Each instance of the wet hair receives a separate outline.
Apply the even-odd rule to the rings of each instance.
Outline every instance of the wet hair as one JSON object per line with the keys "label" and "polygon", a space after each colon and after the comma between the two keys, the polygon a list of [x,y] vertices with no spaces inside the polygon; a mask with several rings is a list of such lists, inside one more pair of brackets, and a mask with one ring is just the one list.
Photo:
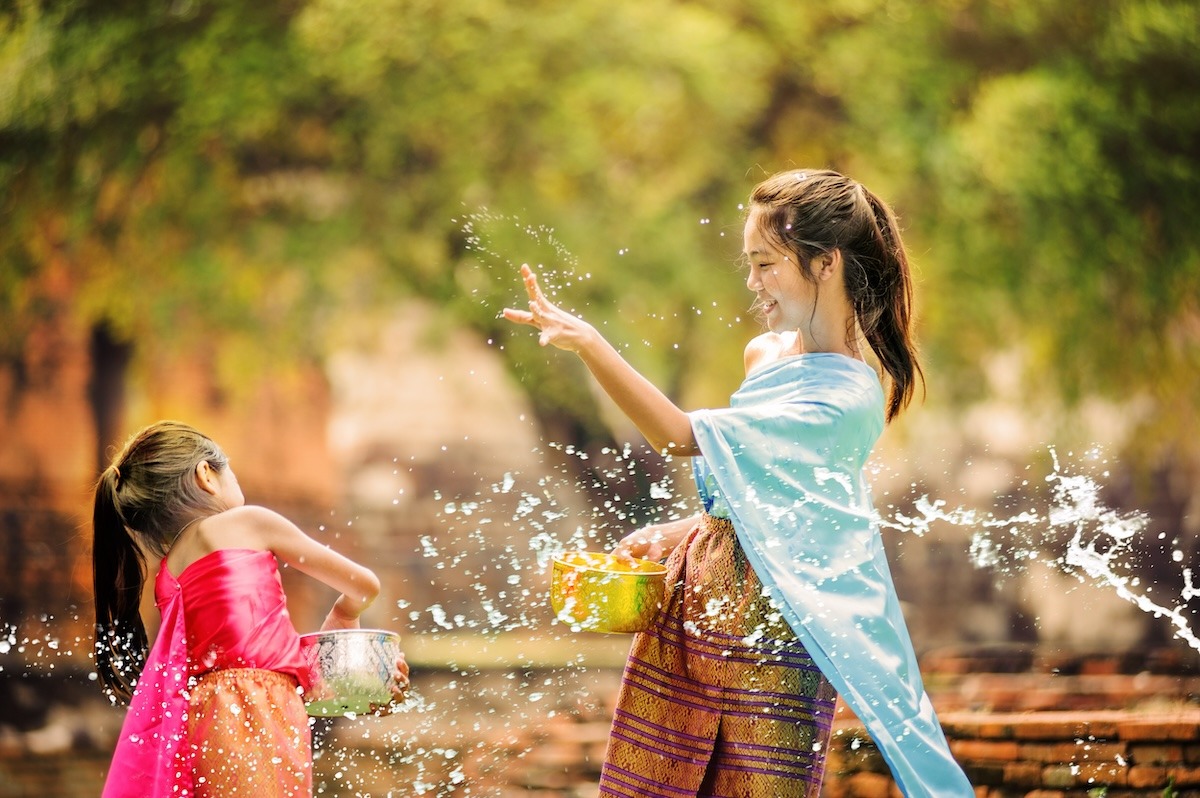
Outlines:
{"label": "wet hair", "polygon": [[95,665],[101,684],[120,700],[128,700],[146,659],[147,637],[140,613],[140,600],[146,577],[145,551],[157,557],[164,556],[180,531],[188,524],[226,509],[219,500],[201,488],[194,476],[200,463],[205,461],[220,474],[228,465],[227,457],[215,442],[186,424],[162,420],[133,435],[96,481],[93,514],[93,575],[96,622]]}
{"label": "wet hair", "polygon": [[[770,241],[798,257],[802,276],[816,283],[811,264],[814,259],[838,249],[842,255],[845,290],[853,308],[855,322],[891,380],[886,417],[889,422],[910,403],[917,380],[924,380],[912,331],[912,281],[909,264],[896,217],[888,205],[859,183],[832,170],[806,171],[797,170],[778,173],[758,184],[750,194],[750,210],[759,209],[758,222],[761,233]],[[846,331],[854,338],[854,329]]]}

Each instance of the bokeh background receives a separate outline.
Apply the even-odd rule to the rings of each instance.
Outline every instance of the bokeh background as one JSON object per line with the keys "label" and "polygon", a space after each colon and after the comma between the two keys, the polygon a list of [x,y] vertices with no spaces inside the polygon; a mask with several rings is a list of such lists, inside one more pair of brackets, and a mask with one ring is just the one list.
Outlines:
{"label": "bokeh background", "polygon": [[[586,795],[627,639],[571,635],[547,610],[548,558],[562,548],[606,546],[638,524],[694,511],[686,465],[653,456],[575,362],[498,319],[501,307],[523,303],[516,267],[541,264],[552,296],[599,326],[634,364],[686,408],[723,404],[741,378],[741,348],[757,329],[739,267],[743,199],[756,181],[786,167],[832,167],[860,179],[895,205],[915,264],[928,393],[887,434],[871,467],[877,502],[915,643],[932,667],[1060,673],[1083,662],[1178,676],[1169,698],[1190,703],[1198,661],[1200,473],[1200,6],[1183,0],[610,0],[604,3],[483,0],[17,0],[0,6],[0,796],[96,793],[120,718],[91,678],[90,485],[128,434],[157,418],[181,418],[207,431],[228,450],[249,499],[284,511],[313,535],[378,570],[386,590],[364,621],[402,632],[420,693],[406,716],[322,725],[322,794]],[[298,575],[285,575],[298,626],[315,628],[333,597]],[[579,745],[536,778],[512,765],[572,730]],[[379,738],[348,760],[346,739]]]}

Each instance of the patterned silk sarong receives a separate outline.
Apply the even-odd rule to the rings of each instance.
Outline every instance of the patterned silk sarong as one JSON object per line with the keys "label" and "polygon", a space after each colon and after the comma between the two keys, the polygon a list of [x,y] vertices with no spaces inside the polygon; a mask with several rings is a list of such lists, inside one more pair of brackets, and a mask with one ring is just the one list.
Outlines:
{"label": "patterned silk sarong", "polygon": [[837,696],[767,597],[739,546],[730,520],[704,516],[703,521],[675,550],[667,562],[667,600],[653,627],[635,638],[623,679],[600,782],[600,795],[609,798],[683,798],[689,796],[756,798],[817,798]]}
{"label": "patterned silk sarong", "polygon": [[234,668],[211,672],[201,677],[190,692],[188,738],[193,750],[194,798],[226,798],[237,796],[284,798],[309,798],[312,794],[312,770],[311,739],[306,712],[294,677],[264,669]]}

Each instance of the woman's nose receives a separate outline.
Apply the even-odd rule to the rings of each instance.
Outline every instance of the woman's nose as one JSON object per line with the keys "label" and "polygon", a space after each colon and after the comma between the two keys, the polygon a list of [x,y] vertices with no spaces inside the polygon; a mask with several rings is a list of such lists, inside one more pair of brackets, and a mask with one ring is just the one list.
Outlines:
{"label": "woman's nose", "polygon": [[752,266],[748,271],[746,282],[746,285],[749,290],[756,292],[761,285],[761,281],[758,276],[756,271]]}

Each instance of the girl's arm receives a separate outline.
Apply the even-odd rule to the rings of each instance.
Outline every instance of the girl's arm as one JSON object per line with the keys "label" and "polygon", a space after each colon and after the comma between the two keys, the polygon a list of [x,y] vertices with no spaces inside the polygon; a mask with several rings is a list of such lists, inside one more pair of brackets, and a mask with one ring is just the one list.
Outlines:
{"label": "girl's arm", "polygon": [[686,456],[699,454],[689,418],[656,387],[630,366],[620,355],[591,325],[559,308],[546,298],[538,285],[536,275],[527,265],[522,265],[521,272],[529,298],[529,311],[505,309],[502,315],[511,322],[533,326],[540,330],[539,343],[577,353],[603,389],[634,424],[655,450],[668,454]]}
{"label": "girl's arm", "polygon": [[646,526],[631,533],[622,539],[613,550],[613,554],[657,561],[661,560],[670,555],[675,548],[700,521],[699,514],[688,518]]}
{"label": "girl's arm", "polygon": [[280,560],[340,592],[322,626],[322,630],[359,627],[358,618],[380,593],[380,582],[373,572],[311,538],[285,517],[269,509],[255,506],[247,506],[238,510],[259,539],[262,547],[273,552]]}

